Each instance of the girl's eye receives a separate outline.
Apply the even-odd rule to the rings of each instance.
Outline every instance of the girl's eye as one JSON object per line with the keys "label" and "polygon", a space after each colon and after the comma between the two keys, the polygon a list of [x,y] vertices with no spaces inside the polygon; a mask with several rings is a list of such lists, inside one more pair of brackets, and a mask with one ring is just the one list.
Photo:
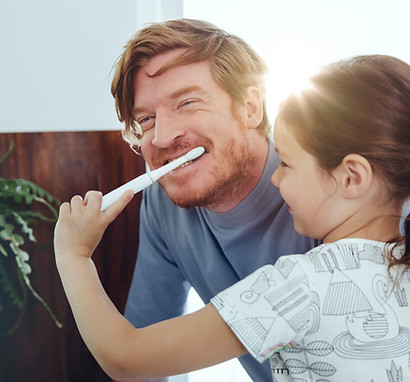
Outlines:
{"label": "girl's eye", "polygon": [[288,167],[288,165],[283,161],[281,161],[280,166],[283,167]]}

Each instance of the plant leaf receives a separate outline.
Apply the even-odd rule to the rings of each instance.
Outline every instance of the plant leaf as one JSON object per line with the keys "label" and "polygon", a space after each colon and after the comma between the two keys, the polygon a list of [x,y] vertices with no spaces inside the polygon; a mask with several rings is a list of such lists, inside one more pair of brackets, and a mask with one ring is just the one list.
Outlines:
{"label": "plant leaf", "polygon": [[8,253],[2,244],[0,242],[0,251],[4,256],[8,257]]}
{"label": "plant leaf", "polygon": [[0,164],[2,164],[5,160],[10,155],[14,148],[14,143],[15,145],[14,141],[11,141],[9,147],[7,151],[0,159]]}
{"label": "plant leaf", "polygon": [[[17,290],[16,286],[12,283],[10,278],[4,266],[4,258],[0,260],[0,284],[5,295],[9,299],[12,304],[16,306],[20,309],[23,309],[26,300],[24,290],[24,288],[21,289],[21,284],[19,288],[21,290],[20,294]],[[21,292],[23,292],[22,294],[21,296]]]}
{"label": "plant leaf", "polygon": [[[61,204],[59,200],[39,186],[30,181],[22,179],[5,179],[0,177],[0,253],[5,256],[0,256],[0,266],[4,265],[1,261],[9,261],[13,259],[7,255],[11,253],[14,254],[16,274],[17,274],[19,288],[15,284],[17,282],[9,277],[5,268],[1,266],[0,273],[0,284],[11,302],[23,310],[26,301],[27,289],[42,304],[58,327],[63,327],[57,319],[48,305],[32,287],[29,275],[31,272],[31,268],[28,262],[30,258],[29,254],[20,247],[24,244],[26,238],[33,242],[36,241],[31,225],[40,221],[53,222],[59,217],[55,206]],[[26,207],[31,205],[34,201],[45,206],[52,213],[52,217],[48,217],[39,211],[32,211]],[[10,155],[14,147],[14,142],[11,142],[7,153],[0,158],[0,165]],[[17,328],[22,316],[21,314],[10,329],[3,334],[9,334]],[[23,298],[19,298],[18,289],[22,290],[23,294]],[[0,298],[0,310],[3,305]]]}
{"label": "plant leaf", "polygon": [[26,234],[28,236],[30,241],[35,242],[36,242],[36,238],[35,238],[33,233],[33,229],[29,227],[27,222],[22,218],[21,214],[14,212],[13,215],[17,223],[20,224],[22,233]]}

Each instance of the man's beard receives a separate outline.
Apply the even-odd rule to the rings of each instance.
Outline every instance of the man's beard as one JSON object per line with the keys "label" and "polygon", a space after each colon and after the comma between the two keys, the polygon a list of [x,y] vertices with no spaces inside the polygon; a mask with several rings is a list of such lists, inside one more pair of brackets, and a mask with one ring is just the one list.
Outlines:
{"label": "man's beard", "polygon": [[[229,204],[241,195],[243,189],[247,187],[247,180],[255,164],[255,156],[249,146],[250,144],[248,140],[244,140],[239,147],[232,145],[227,146],[231,148],[225,152],[214,168],[209,170],[213,179],[212,184],[208,184],[200,185],[195,191],[189,190],[184,191],[184,185],[179,188],[178,192],[171,195],[167,191],[165,186],[164,191],[173,203],[182,208],[203,207],[211,209],[220,205]],[[228,159],[231,165],[226,167],[220,164],[220,162]],[[219,170],[226,168],[230,169],[229,173]]]}

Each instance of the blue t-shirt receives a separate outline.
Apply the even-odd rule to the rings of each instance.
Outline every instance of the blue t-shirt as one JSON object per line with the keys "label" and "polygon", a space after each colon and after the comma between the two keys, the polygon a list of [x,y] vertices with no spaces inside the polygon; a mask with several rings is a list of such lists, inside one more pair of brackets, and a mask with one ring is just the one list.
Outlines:
{"label": "blue t-shirt", "polygon": [[[141,327],[182,314],[190,286],[194,288],[205,303],[221,291],[234,284],[265,264],[274,264],[279,256],[291,253],[304,253],[317,244],[314,240],[302,236],[296,233],[293,227],[293,220],[277,188],[272,185],[270,179],[279,164],[279,159],[270,141],[268,158],[262,177],[254,189],[238,206],[226,213],[214,213],[204,208],[196,207],[189,209],[180,208],[172,203],[157,183],[144,191],[140,214],[140,236],[138,257],[124,315],[135,327]],[[251,355],[245,355],[239,359],[254,382],[271,381],[269,365],[260,365]]]}

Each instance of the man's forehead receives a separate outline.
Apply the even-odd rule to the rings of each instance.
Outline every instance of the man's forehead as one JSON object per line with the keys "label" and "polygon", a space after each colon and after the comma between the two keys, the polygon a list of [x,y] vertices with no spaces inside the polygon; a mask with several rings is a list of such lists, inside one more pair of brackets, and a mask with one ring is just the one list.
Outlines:
{"label": "man's forehead", "polygon": [[142,84],[150,89],[155,89],[165,96],[171,96],[180,92],[187,92],[187,88],[191,91],[203,91],[210,86],[214,85],[215,81],[209,61],[201,61],[173,66],[161,73],[157,74],[157,69],[161,69],[169,60],[163,60],[154,63],[154,65],[148,65],[139,69],[135,74],[133,79],[134,93],[137,93]]}
{"label": "man's forehead", "polygon": [[145,71],[146,74],[150,76],[154,75],[157,72],[163,67],[172,61],[173,61],[185,53],[188,50],[185,48],[177,48],[157,55],[149,59],[146,64],[139,69]]}

